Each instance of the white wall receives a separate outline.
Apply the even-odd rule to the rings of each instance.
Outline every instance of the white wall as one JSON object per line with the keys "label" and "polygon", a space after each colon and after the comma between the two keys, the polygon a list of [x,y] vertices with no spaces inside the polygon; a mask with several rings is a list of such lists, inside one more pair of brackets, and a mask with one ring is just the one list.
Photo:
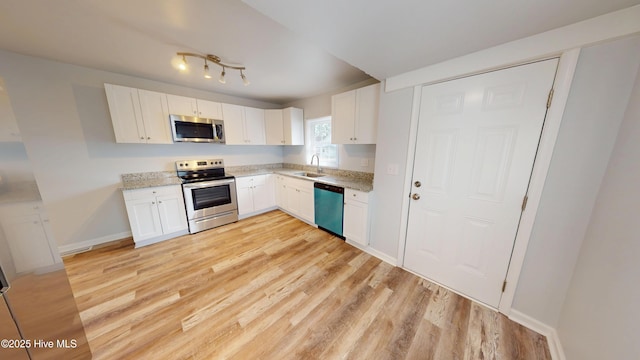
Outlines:
{"label": "white wall", "polygon": [[554,328],[557,324],[565,297],[596,198],[628,101],[640,60],[640,36],[582,49],[579,59],[540,203],[513,303],[512,308]]}
{"label": "white wall", "polygon": [[[397,252],[401,220],[404,178],[410,133],[410,126],[413,97],[413,88],[409,88],[387,93],[381,93],[380,100],[378,134],[374,180],[373,206],[371,216],[370,247],[375,249],[393,258],[397,258]],[[398,174],[390,174],[386,171],[389,165],[397,166]]]}
{"label": "white wall", "polygon": [[[366,172],[374,172],[376,145],[338,145],[339,157],[339,169],[346,170]],[[292,106],[304,109],[304,116],[305,120],[331,116],[331,96],[343,92],[373,84],[378,81],[374,79],[370,79],[352,85],[333,92],[301,100],[286,104],[285,107]],[[304,146],[290,146],[283,149],[284,162],[296,164],[309,164],[310,158],[307,157]],[[362,166],[362,161],[366,161],[367,165]]]}
{"label": "white wall", "polygon": [[636,78],[635,85],[602,185],[600,189],[560,318],[558,331],[567,359],[636,359],[640,357],[640,343],[637,338],[640,330],[640,289],[638,285],[640,277],[640,238],[639,234],[640,194],[638,187],[640,181],[640,73]]}
{"label": "white wall", "polygon": [[280,107],[277,105],[190,89],[149,80],[96,70],[0,51],[0,77],[4,78],[7,92],[46,207],[50,215],[55,237],[59,245],[66,245],[97,239],[110,239],[130,231],[120,187],[122,173],[171,170],[173,161],[186,158],[223,157],[227,166],[282,162],[282,146],[228,146],[216,144],[174,144],[168,145],[116,144],[103,85],[106,82],[217,101],[267,108]]}

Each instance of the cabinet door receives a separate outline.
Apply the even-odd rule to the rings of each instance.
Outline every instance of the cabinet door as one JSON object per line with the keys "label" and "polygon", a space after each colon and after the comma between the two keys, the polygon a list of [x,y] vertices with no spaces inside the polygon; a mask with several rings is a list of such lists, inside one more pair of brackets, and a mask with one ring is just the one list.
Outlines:
{"label": "cabinet door", "polygon": [[284,145],[285,143],[283,123],[283,110],[278,110],[267,109],[265,112],[266,144],[271,145]]}
{"label": "cabinet door", "polygon": [[272,206],[272,199],[271,201],[273,191],[269,189],[267,181],[267,175],[260,175],[254,177],[253,188],[253,197],[254,211],[258,211],[263,210]]}
{"label": "cabinet door", "polygon": [[137,242],[163,235],[163,231],[161,223],[157,204],[155,198],[151,199],[139,199],[126,201],[126,206],[134,241]]}
{"label": "cabinet door", "polygon": [[311,223],[315,223],[315,218],[314,213],[315,215],[314,202],[314,195],[313,188],[309,189],[310,188],[307,187],[299,189],[299,199],[300,203],[299,216],[307,221]]}
{"label": "cabinet door", "polygon": [[224,124],[225,128],[226,144],[229,145],[246,144],[245,139],[243,121],[243,106],[222,103],[222,107]]}
{"label": "cabinet door", "polygon": [[203,118],[214,119],[222,119],[222,104],[217,102],[210,101],[197,99],[197,104],[198,116]]}
{"label": "cabinet door", "polygon": [[160,196],[156,198],[159,216],[163,234],[169,234],[185,230],[189,227],[186,218],[186,212],[183,197],[174,195],[172,196]]}
{"label": "cabinet door", "polygon": [[265,207],[274,207],[278,205],[276,199],[276,175],[272,174],[266,174],[268,175],[264,175],[265,181],[265,191],[266,191],[268,195],[267,202],[267,206]]}
{"label": "cabinet door", "polygon": [[179,115],[194,116],[198,116],[197,111],[197,104],[196,99],[177,95],[167,94],[168,108],[170,114]]}
{"label": "cabinet door", "polygon": [[166,95],[167,94],[139,89],[138,91],[143,122],[146,135],[146,143],[163,144],[169,144],[173,143],[169,119],[169,114]]}
{"label": "cabinet door", "polygon": [[276,187],[275,191],[276,203],[277,206],[283,209],[287,209],[287,195],[285,179],[282,175],[276,175],[275,187]]}
{"label": "cabinet door", "polygon": [[347,199],[344,206],[343,235],[348,239],[363,245],[367,245],[368,243],[367,237],[368,223],[368,204]]}
{"label": "cabinet door", "polygon": [[14,260],[14,265],[17,273],[33,270],[45,266],[53,265],[55,262],[49,245],[49,241],[42,223],[40,216],[36,214],[4,218],[2,223],[2,227],[6,236],[11,254]]}
{"label": "cabinet door", "polygon": [[354,143],[354,127],[356,107],[356,90],[351,91],[335,95],[332,98],[332,119],[331,123],[332,141],[333,144],[350,144]]}
{"label": "cabinet door", "polygon": [[379,101],[380,83],[362,88],[356,90],[356,112],[354,128],[355,128],[354,139],[356,144],[375,144],[377,140],[377,131],[378,113]]}
{"label": "cabinet door", "polygon": [[284,142],[287,145],[304,145],[304,121],[303,110],[298,108],[287,108],[283,110],[283,120]]}
{"label": "cabinet door", "polygon": [[300,216],[301,211],[300,204],[300,190],[288,184],[287,184],[285,189],[286,197],[286,205],[285,209],[293,214]]}
{"label": "cabinet door", "polygon": [[107,98],[116,140],[117,143],[145,143],[146,139],[138,94],[138,89],[110,84],[105,84],[105,89]]}
{"label": "cabinet door", "polygon": [[266,144],[265,129],[265,111],[262,109],[248,107],[244,107],[244,120],[245,133],[247,144],[256,145],[262,145]]}
{"label": "cabinet door", "polygon": [[238,215],[244,215],[250,213],[254,211],[253,190],[253,177],[242,177],[236,179],[237,202],[238,208]]}

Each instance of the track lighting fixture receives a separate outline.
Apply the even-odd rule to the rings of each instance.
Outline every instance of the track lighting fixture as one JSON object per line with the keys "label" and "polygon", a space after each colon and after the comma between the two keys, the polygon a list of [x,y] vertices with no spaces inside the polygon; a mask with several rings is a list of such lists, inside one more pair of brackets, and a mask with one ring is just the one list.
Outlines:
{"label": "track lighting fixture", "polygon": [[219,83],[225,84],[226,80],[225,76],[227,67],[228,68],[240,71],[240,76],[245,86],[249,85],[250,83],[243,71],[246,70],[244,66],[238,65],[233,65],[222,62],[222,61],[218,56],[210,54],[204,55],[193,53],[182,52],[178,52],[177,55],[182,57],[182,62],[178,66],[181,72],[187,70],[187,62],[186,57],[194,57],[199,58],[204,60],[204,77],[210,80],[211,76],[209,70],[208,62],[212,62],[222,67],[222,71],[219,78]]}
{"label": "track lighting fixture", "polygon": [[182,61],[179,65],[178,64],[180,71],[185,71],[187,68],[187,62],[184,54],[182,57]]}
{"label": "track lighting fixture", "polygon": [[211,79],[211,76],[209,72],[209,67],[205,58],[204,73],[204,78],[209,79]]}
{"label": "track lighting fixture", "polygon": [[223,65],[222,71],[219,78],[219,82],[223,84],[226,84],[225,73],[226,75],[225,68]]}
{"label": "track lighting fixture", "polygon": [[250,83],[249,81],[244,74],[242,69],[240,70],[241,78],[243,81],[244,86],[248,86]]}

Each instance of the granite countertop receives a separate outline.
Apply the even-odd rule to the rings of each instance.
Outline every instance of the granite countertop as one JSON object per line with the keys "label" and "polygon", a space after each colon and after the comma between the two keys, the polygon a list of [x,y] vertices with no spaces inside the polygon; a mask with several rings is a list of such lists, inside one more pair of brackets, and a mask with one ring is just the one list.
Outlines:
{"label": "granite countertop", "polygon": [[178,185],[182,185],[182,180],[177,176],[175,171],[164,171],[162,172],[152,172],[140,173],[122,174],[122,190],[132,190],[144,188],[163,186]]}
{"label": "granite countertop", "polygon": [[369,192],[373,190],[373,183],[372,178],[368,177],[358,176],[358,173],[346,171],[334,171],[339,174],[332,174],[333,170],[327,170],[324,176],[316,178],[309,177],[297,174],[301,172],[317,172],[303,167],[299,169],[289,168],[281,168],[253,169],[246,169],[236,170],[227,173],[234,176],[241,177],[252,176],[275,173],[305,180],[327,184],[365,192]]}

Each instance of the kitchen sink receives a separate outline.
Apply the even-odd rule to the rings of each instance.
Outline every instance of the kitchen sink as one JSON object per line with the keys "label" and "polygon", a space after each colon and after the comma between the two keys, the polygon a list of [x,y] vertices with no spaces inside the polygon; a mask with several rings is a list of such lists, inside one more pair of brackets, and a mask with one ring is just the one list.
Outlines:
{"label": "kitchen sink", "polygon": [[307,172],[296,172],[295,175],[307,177],[316,178],[322,177],[327,175],[324,174],[315,173]]}

